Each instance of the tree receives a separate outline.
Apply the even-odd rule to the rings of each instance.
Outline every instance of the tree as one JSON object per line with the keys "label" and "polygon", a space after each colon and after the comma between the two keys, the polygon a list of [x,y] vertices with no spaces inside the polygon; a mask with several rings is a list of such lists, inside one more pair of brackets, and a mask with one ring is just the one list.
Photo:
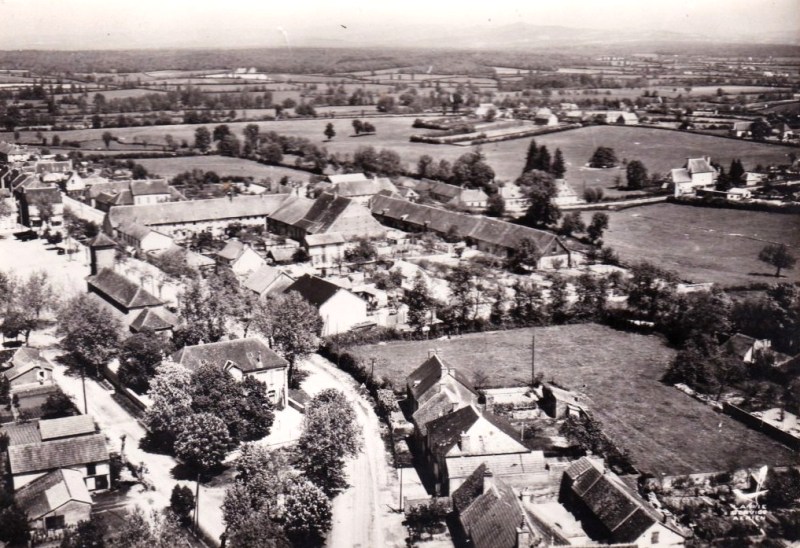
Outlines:
{"label": "tree", "polygon": [[0,510],[0,541],[5,541],[11,546],[28,546],[28,517],[25,512],[15,503],[12,504]]}
{"label": "tree", "polygon": [[461,329],[465,328],[474,318],[477,313],[477,306],[480,299],[480,290],[478,282],[479,273],[473,266],[466,264],[459,264],[450,271],[446,278],[451,295],[450,308],[452,312],[454,327]]}
{"label": "tree", "polygon": [[401,174],[403,171],[403,166],[401,158],[396,151],[388,149],[381,149],[377,155],[375,169],[375,174],[391,177]]}
{"label": "tree", "polygon": [[452,184],[469,188],[477,188],[486,189],[489,184],[494,180],[495,174],[493,169],[485,162],[485,158],[479,150],[464,154],[455,161],[452,167]]}
{"label": "tree", "polygon": [[418,334],[422,331],[424,327],[428,326],[430,322],[433,308],[435,302],[421,272],[418,272],[412,288],[404,293],[403,301],[408,307],[408,323]]}
{"label": "tree", "polygon": [[585,321],[597,321],[602,319],[605,315],[608,296],[608,284],[605,278],[598,278],[588,273],[583,273],[577,278],[576,288],[577,300],[573,307],[573,313],[576,318]]}
{"label": "tree", "polygon": [[376,129],[374,125],[371,122],[367,121],[368,122],[364,122],[363,128],[363,132],[366,133],[372,133],[372,134],[376,133]]}
{"label": "tree", "polygon": [[50,394],[41,406],[41,419],[52,419],[66,417],[76,415],[77,411],[71,399],[60,389]]}
{"label": "tree", "polygon": [[568,237],[574,235],[572,234],[582,232],[586,230],[586,226],[581,216],[580,212],[575,211],[566,214],[563,219],[559,231],[564,235]]}
{"label": "tree", "polygon": [[324,131],[324,134],[328,140],[332,140],[335,135],[336,135],[336,132],[332,123],[328,123]]}
{"label": "tree", "polygon": [[124,340],[120,349],[118,374],[121,382],[130,388],[140,393],[146,393],[149,388],[149,380],[156,375],[156,366],[173,350],[168,340],[160,335],[150,330],[146,330],[131,336]]}
{"label": "tree", "polygon": [[629,308],[641,314],[649,321],[659,321],[671,308],[677,282],[677,276],[673,273],[662,269],[648,262],[642,262],[631,266],[631,272],[632,276],[629,284],[628,299],[627,303]]}
{"label": "tree", "polygon": [[306,546],[319,544],[326,532],[330,529],[332,516],[331,504],[325,493],[318,487],[309,481],[302,478],[298,478],[290,484],[284,503],[286,533],[294,540],[296,545]]}
{"label": "tree", "polygon": [[223,301],[221,292],[211,290],[210,282],[199,279],[193,279],[186,287],[184,291],[178,297],[179,316],[183,323],[176,331],[174,338],[175,346],[180,347],[197,344],[201,341],[208,343],[219,341],[227,332],[226,326],[228,303]]}
{"label": "tree", "polygon": [[57,335],[62,337],[61,346],[72,362],[79,366],[91,375],[96,375],[100,367],[104,365],[117,356],[120,341],[121,323],[111,313],[86,294],[81,294],[69,300],[62,308],[58,315]]}
{"label": "tree", "polygon": [[249,515],[234,527],[229,527],[228,538],[230,546],[235,547],[292,548],[293,544],[287,539],[282,529],[267,512],[256,512]]}
{"label": "tree", "polygon": [[562,323],[568,319],[570,313],[569,298],[567,290],[567,283],[564,276],[554,273],[549,276],[550,283],[548,305],[548,314],[554,323]]}
{"label": "tree", "polygon": [[107,149],[110,147],[110,143],[114,140],[114,138],[113,134],[109,131],[105,131],[102,135],[102,139]]}
{"label": "tree", "polygon": [[527,152],[525,163],[522,173],[526,173],[536,168],[539,149],[535,141],[535,139],[531,139]]}
{"label": "tree", "polygon": [[542,325],[546,317],[546,313],[542,291],[539,286],[532,282],[516,279],[514,286],[514,296],[513,303],[511,307],[511,317],[518,325]]}
{"label": "tree", "polygon": [[239,156],[241,152],[241,144],[238,138],[232,134],[225,134],[217,143],[217,150],[221,155],[235,157]]}
{"label": "tree", "polygon": [[245,144],[250,151],[254,151],[258,149],[259,142],[260,138],[260,127],[256,124],[249,124],[244,128],[243,133]]}
{"label": "tree", "polygon": [[284,294],[272,295],[265,301],[257,306],[257,310],[254,314],[254,325],[257,330],[272,340],[274,349],[290,363],[289,374],[291,380],[299,361],[317,349],[319,342],[318,338],[322,328],[322,320],[317,310],[297,292],[292,291]]}
{"label": "tree", "polygon": [[638,190],[642,188],[647,184],[648,178],[648,173],[646,168],[642,162],[638,160],[634,160],[629,162],[626,168],[627,183],[628,189],[634,190]]}
{"label": "tree", "polygon": [[344,394],[334,389],[324,389],[307,404],[304,420],[304,430],[296,445],[297,464],[307,478],[330,496],[338,492],[346,484],[343,471],[345,457],[354,457],[360,452],[362,443],[359,424],[357,424],[354,411]]}
{"label": "tree", "polygon": [[211,134],[205,126],[201,126],[195,130],[194,139],[194,147],[204,153],[208,150],[211,144]]}
{"label": "tree", "polygon": [[212,138],[213,136],[213,141],[221,141],[225,137],[231,134],[230,127],[226,124],[222,124],[215,127],[213,131]]}
{"label": "tree", "polygon": [[555,183],[551,175],[542,171],[535,170],[524,173],[516,182],[526,196],[529,204],[524,217],[525,222],[537,226],[547,226],[557,222],[561,215],[561,211],[553,200],[557,194]]}
{"label": "tree", "polygon": [[434,159],[430,156],[425,154],[419,157],[417,165],[417,174],[422,178],[434,178],[436,174]]}
{"label": "tree", "polygon": [[542,257],[542,253],[536,242],[530,238],[526,237],[521,239],[518,246],[508,260],[508,268],[515,272],[524,272],[538,269],[538,260]]}
{"label": "tree", "polygon": [[363,130],[363,123],[362,121],[358,119],[354,119],[352,123],[353,128],[356,135],[360,135],[360,134]]}
{"label": "tree", "polygon": [[566,172],[566,167],[565,162],[562,151],[557,147],[555,154],[551,167],[551,172],[556,179],[562,179]]}
{"label": "tree", "polygon": [[191,372],[183,366],[170,362],[164,362],[157,368],[155,377],[151,380],[148,395],[153,403],[145,412],[143,421],[150,433],[151,439],[156,445],[170,450],[174,442],[176,433],[186,418],[192,413],[192,398],[191,394],[192,378]]}
{"label": "tree", "polygon": [[346,250],[344,256],[347,261],[358,263],[364,263],[372,261],[377,257],[378,253],[374,244],[366,238],[360,238],[357,242],[356,246],[350,249]]}
{"label": "tree", "polygon": [[209,413],[198,413],[187,416],[175,437],[175,454],[188,465],[204,473],[221,464],[229,450],[233,447],[234,443],[229,434],[228,427],[222,419]]}
{"label": "tree", "polygon": [[31,201],[31,206],[36,210],[38,217],[42,224],[49,224],[55,213],[53,202],[45,195],[34,197]]}
{"label": "tree", "polygon": [[504,215],[505,211],[505,200],[499,192],[489,196],[487,202],[487,207],[486,212],[487,216],[496,217],[500,217]]}
{"label": "tree", "polygon": [[62,540],[60,548],[104,548],[106,545],[104,538],[107,529],[105,524],[99,515],[92,515],[89,520],[79,522],[76,528],[72,531],[67,530]]}
{"label": "tree", "polygon": [[593,214],[589,225],[586,230],[589,240],[596,245],[600,245],[604,231],[608,228],[609,218],[606,213],[598,212]]}
{"label": "tree", "polygon": [[780,273],[782,269],[787,269],[792,270],[798,259],[790,252],[786,244],[769,244],[760,251],[758,257],[759,260],[776,268],[775,277],[780,277]]}
{"label": "tree", "polygon": [[183,486],[176,484],[172,491],[170,499],[170,508],[178,518],[184,527],[188,526],[191,522],[191,515],[195,505],[195,498],[191,488],[187,486]]}
{"label": "tree", "polygon": [[550,153],[545,145],[542,145],[539,149],[535,160],[534,169],[535,169],[549,173],[551,173],[552,165]]}
{"label": "tree", "polygon": [[615,167],[618,162],[615,152],[613,148],[601,146],[596,149],[589,161],[590,167],[599,168],[606,168]]}
{"label": "tree", "polygon": [[744,178],[745,174],[745,170],[742,164],[740,159],[733,159],[731,163],[728,174],[728,178],[732,186],[737,186],[743,183]]}
{"label": "tree", "polygon": [[750,127],[750,132],[753,140],[758,141],[764,141],[771,133],[771,127],[769,123],[762,118],[759,118],[753,122]]}

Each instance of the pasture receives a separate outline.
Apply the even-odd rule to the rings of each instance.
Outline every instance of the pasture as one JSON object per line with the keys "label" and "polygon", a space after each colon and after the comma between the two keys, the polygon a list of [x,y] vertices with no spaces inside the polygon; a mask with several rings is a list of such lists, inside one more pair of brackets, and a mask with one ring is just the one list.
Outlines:
{"label": "pasture", "polygon": [[307,172],[279,166],[264,165],[250,160],[214,155],[212,156],[201,156],[166,158],[150,159],[137,159],[136,162],[142,165],[150,172],[169,179],[180,173],[197,169],[205,171],[214,171],[223,178],[230,176],[252,177],[256,182],[268,178],[277,183],[282,177],[286,176],[295,181],[307,181],[311,175]]}
{"label": "pasture", "polygon": [[[618,252],[623,261],[634,262],[645,260],[677,272],[682,278],[695,282],[714,282],[726,286],[775,281],[773,268],[757,259],[759,251],[769,243],[783,243],[793,248],[795,255],[800,255],[800,216],[776,213],[697,207],[673,204],[659,204],[609,212],[609,228],[604,237],[604,242]],[[800,281],[800,269],[782,271],[782,280]]]}
{"label": "pasture", "polygon": [[[591,410],[602,423],[607,434],[620,445],[630,451],[634,464],[643,472],[672,474],[718,471],[761,464],[782,465],[797,461],[794,453],[776,442],[659,381],[676,351],[666,346],[659,337],[625,333],[595,323],[536,328],[536,371],[543,373],[546,381],[553,380],[563,386],[582,392],[588,397]],[[441,357],[470,377],[477,371],[487,374],[493,386],[511,386],[530,382],[532,328],[465,335],[454,339],[387,343],[352,348],[355,354],[365,359],[376,358],[376,374],[389,376],[397,387],[402,387],[405,376],[425,360],[429,348],[437,348]]]}

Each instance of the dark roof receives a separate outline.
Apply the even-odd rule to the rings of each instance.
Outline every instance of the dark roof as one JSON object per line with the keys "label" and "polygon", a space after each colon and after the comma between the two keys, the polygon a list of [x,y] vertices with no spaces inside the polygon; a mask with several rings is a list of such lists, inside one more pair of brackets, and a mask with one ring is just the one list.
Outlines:
{"label": "dark roof", "polygon": [[100,248],[115,247],[117,246],[116,242],[104,233],[100,232],[98,235],[88,242],[88,246],[91,248]]}
{"label": "dark roof", "polygon": [[57,187],[51,187],[40,187],[26,188],[24,191],[26,201],[30,202],[33,200],[45,200],[51,203],[62,203],[62,195],[60,191]]}
{"label": "dark roof", "polygon": [[173,361],[191,370],[195,370],[205,363],[217,365],[223,368],[229,361],[245,373],[267,369],[282,368],[287,366],[287,362],[273,351],[264,340],[259,337],[250,337],[246,338],[184,347],[172,356]]}
{"label": "dark roof", "polygon": [[292,284],[293,279],[277,268],[265,264],[247,278],[243,285],[261,296],[265,291],[270,290],[270,292],[284,290]]}
{"label": "dark roof", "polygon": [[435,384],[441,377],[442,366],[448,367],[438,355],[432,355],[406,377],[406,384],[413,397],[417,399]]}
{"label": "dark roof", "polygon": [[130,184],[130,191],[133,196],[145,195],[170,194],[170,188],[166,180],[162,179],[153,179],[151,180],[133,180]]}
{"label": "dark roof", "polygon": [[571,465],[564,473],[572,480],[571,489],[609,533],[613,541],[618,543],[635,541],[655,523],[662,522],[661,515],[652,508],[614,474],[604,469],[601,465],[583,457]]}
{"label": "dark roof", "polygon": [[35,520],[71,501],[76,501],[91,505],[92,499],[82,475],[79,471],[68,469],[58,469],[38,478],[18,490],[14,495],[15,500],[26,513],[29,520]]}
{"label": "dark roof", "polygon": [[326,232],[353,201],[348,198],[334,195],[326,192],[319,196],[303,218],[295,223],[296,226],[311,234]]}
{"label": "dark roof", "polygon": [[87,277],[87,282],[93,287],[118,304],[127,309],[162,305],[163,302],[130,280],[110,269],[104,267],[97,275]]}
{"label": "dark roof", "polygon": [[9,446],[37,443],[42,441],[37,421],[32,422],[18,423],[10,423],[3,426],[0,430],[8,435],[9,441]]}
{"label": "dark roof", "polygon": [[339,286],[321,278],[307,274],[305,274],[289,286],[285,292],[296,291],[311,304],[318,308],[324,304],[339,291],[344,289]]}
{"label": "dark roof", "polygon": [[341,181],[334,184],[332,192],[344,197],[351,197],[373,195],[383,191],[396,192],[396,187],[389,179],[383,178],[368,179],[348,181]]}
{"label": "dark roof", "polygon": [[109,457],[104,434],[89,435],[38,443],[12,446],[8,448],[8,454],[11,473],[15,475],[31,472],[50,470],[78,465],[107,461]]}
{"label": "dark roof", "polygon": [[468,406],[429,422],[427,426],[429,437],[429,443],[430,449],[434,454],[443,455],[450,451],[460,440],[461,433],[466,431],[478,420],[480,416],[472,406]]}
{"label": "dark roof", "polygon": [[459,513],[463,512],[469,506],[483,493],[483,482],[486,468],[486,464],[482,463],[475,469],[471,475],[467,477],[465,481],[453,492],[451,496],[454,509]]}
{"label": "dark roof", "polygon": [[304,218],[314,203],[312,199],[294,195],[290,195],[280,205],[270,216],[270,220],[286,224],[292,226]]}
{"label": "dark roof", "polygon": [[5,375],[8,380],[12,380],[35,368],[40,367],[49,370],[53,369],[52,365],[43,357],[38,349],[27,347],[19,347],[21,348],[4,350],[0,351],[0,371]]}
{"label": "dark roof", "polygon": [[713,173],[714,169],[705,158],[693,158],[687,160],[687,169],[691,174],[698,173]]}
{"label": "dark roof", "polygon": [[725,349],[731,354],[743,359],[748,351],[752,348],[756,341],[755,338],[739,333],[735,333],[724,345]]}
{"label": "dark roof", "polygon": [[39,429],[42,440],[47,441],[52,439],[63,438],[95,433],[96,431],[96,426],[93,419],[90,415],[77,415],[53,419],[43,420],[39,421]]}
{"label": "dark roof", "polygon": [[134,332],[140,332],[145,330],[160,331],[171,329],[178,323],[177,318],[170,312],[165,310],[157,311],[151,308],[144,308],[130,325],[130,329]]}
{"label": "dark roof", "polygon": [[[491,478],[491,485],[486,486],[486,469],[482,466],[477,469],[473,476],[480,472],[482,476],[480,483],[474,482],[462,492],[461,505],[467,503],[459,513],[459,518],[466,534],[472,541],[471,545],[477,548],[517,548],[517,530],[525,521],[524,511],[511,487],[498,478]],[[476,491],[480,484],[480,493]]]}

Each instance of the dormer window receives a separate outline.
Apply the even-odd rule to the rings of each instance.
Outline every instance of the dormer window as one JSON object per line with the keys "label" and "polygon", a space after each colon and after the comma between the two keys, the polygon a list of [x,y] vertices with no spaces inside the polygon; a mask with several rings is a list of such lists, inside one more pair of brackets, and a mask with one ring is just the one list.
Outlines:
{"label": "dormer window", "polygon": [[233,362],[229,360],[224,364],[223,369],[224,371],[229,372],[230,372],[231,369],[237,365]]}

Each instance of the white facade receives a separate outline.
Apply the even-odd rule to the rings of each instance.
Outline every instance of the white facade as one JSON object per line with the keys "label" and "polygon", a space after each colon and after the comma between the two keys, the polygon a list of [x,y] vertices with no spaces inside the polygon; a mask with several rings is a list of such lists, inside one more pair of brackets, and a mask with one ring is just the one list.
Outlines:
{"label": "white facade", "polygon": [[319,307],[319,312],[323,322],[322,336],[326,336],[346,332],[357,325],[368,321],[367,312],[367,302],[345,289],[341,289]]}

